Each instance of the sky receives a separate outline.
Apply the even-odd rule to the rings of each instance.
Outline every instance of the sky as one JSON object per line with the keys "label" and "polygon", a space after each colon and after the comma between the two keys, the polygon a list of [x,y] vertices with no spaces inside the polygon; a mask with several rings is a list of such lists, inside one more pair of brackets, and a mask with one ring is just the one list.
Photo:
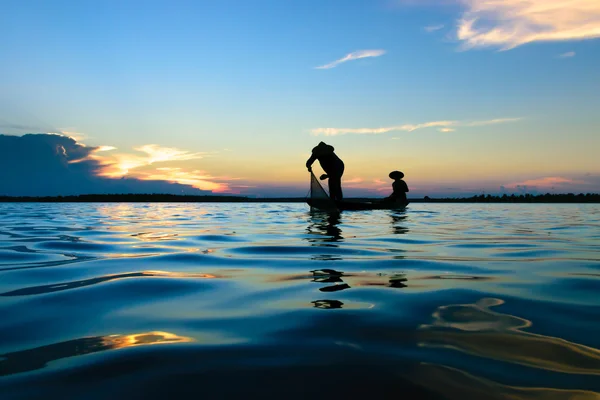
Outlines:
{"label": "sky", "polygon": [[469,196],[474,194],[600,192],[600,2],[593,0],[212,0],[185,1],[83,0],[63,1],[3,0],[0,16],[0,157],[0,195],[44,195],[117,192],[228,193],[262,197],[307,195],[310,178],[304,164],[320,140],[332,145],[346,167],[342,182],[345,196],[387,196],[391,191],[390,171],[402,170],[413,197]]}

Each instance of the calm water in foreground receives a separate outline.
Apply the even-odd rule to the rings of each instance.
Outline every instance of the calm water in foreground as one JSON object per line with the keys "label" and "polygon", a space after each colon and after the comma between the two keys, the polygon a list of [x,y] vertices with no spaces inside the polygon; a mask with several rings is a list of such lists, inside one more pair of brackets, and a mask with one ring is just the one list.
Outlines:
{"label": "calm water in foreground", "polygon": [[405,212],[383,211],[344,213],[338,217],[310,212],[305,204],[0,204],[0,399],[36,398],[131,399],[190,397],[197,398],[321,398],[366,397],[381,398],[600,399],[600,205],[411,204]]}

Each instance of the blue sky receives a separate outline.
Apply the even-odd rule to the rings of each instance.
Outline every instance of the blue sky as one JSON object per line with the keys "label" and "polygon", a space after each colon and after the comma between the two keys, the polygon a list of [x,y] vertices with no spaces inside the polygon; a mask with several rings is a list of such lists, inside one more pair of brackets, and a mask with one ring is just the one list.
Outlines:
{"label": "blue sky", "polygon": [[[417,194],[492,192],[523,183],[542,191],[599,191],[600,164],[594,149],[600,148],[600,95],[600,6],[589,0],[574,0],[567,11],[557,0],[508,0],[497,6],[493,0],[401,1],[384,0],[304,1],[23,1],[5,1],[0,19],[0,133],[14,135],[58,131],[89,146],[111,146],[117,149],[102,152],[103,164],[117,164],[149,154],[134,149],[152,144],[201,156],[162,159],[151,163],[138,162],[131,170],[115,168],[133,178],[179,182],[212,181],[221,183],[220,190],[252,194],[304,194],[308,180],[303,164],[319,140],[330,142],[345,162],[349,193],[364,191],[384,194],[391,186],[386,173],[401,168]],[[350,55],[368,55],[318,69]],[[327,127],[333,136],[314,135]],[[450,121],[412,130],[413,126]],[[404,127],[374,134],[371,130]]]}

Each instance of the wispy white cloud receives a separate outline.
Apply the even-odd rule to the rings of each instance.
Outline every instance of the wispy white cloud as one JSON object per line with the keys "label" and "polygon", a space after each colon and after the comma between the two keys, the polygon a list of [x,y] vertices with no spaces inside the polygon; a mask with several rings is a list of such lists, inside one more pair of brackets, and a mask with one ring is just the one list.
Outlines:
{"label": "wispy white cloud", "polygon": [[432,25],[424,27],[424,30],[429,33],[434,32],[442,29],[446,26],[442,24],[439,25]]}
{"label": "wispy white cloud", "polygon": [[499,119],[495,119],[482,121],[478,121],[466,122],[463,124],[464,126],[473,127],[491,125],[504,123],[515,122],[519,121],[523,118],[501,118]]}
{"label": "wispy white cloud", "polygon": [[472,48],[495,47],[504,50],[508,50],[527,43],[536,42],[565,41],[590,39],[600,37],[600,1],[596,0],[457,0],[466,6],[466,10],[459,21],[457,29],[457,38],[463,42],[464,49]]}
{"label": "wispy white cloud", "polygon": [[428,122],[419,124],[407,124],[394,126],[373,128],[316,128],[311,130],[311,134],[315,136],[323,135],[324,136],[335,136],[347,134],[381,134],[394,131],[412,132],[416,130],[435,127],[440,128],[437,130],[444,132],[450,132],[454,131],[456,127],[473,127],[520,121],[520,118],[502,118],[483,121],[466,121],[448,120]]}
{"label": "wispy white cloud", "polygon": [[454,6],[457,0],[393,0],[392,4],[400,6],[411,6],[418,7],[435,6],[450,5]]}
{"label": "wispy white cloud", "polygon": [[575,56],[577,54],[573,51],[569,52],[567,52],[559,55],[558,57],[561,58],[571,58]]}
{"label": "wispy white cloud", "polygon": [[385,50],[378,49],[374,50],[362,50],[354,52],[348,54],[342,58],[327,64],[320,66],[315,67],[315,69],[330,69],[335,67],[341,64],[349,61],[372,57],[378,57],[383,55],[387,52]]}
{"label": "wispy white cloud", "polygon": [[420,124],[408,124],[395,126],[374,128],[316,128],[311,131],[312,135],[318,136],[316,135],[333,136],[347,134],[380,134],[395,131],[402,131],[411,132],[420,129],[431,127],[442,127],[454,125],[458,121],[436,121]]}

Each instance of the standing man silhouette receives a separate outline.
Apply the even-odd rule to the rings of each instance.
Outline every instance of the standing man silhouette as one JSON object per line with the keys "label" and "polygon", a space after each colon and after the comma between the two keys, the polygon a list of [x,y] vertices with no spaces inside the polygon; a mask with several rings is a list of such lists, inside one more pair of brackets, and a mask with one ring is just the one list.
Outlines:
{"label": "standing man silhouette", "polygon": [[329,178],[328,186],[329,186],[330,197],[335,201],[341,201],[343,197],[341,185],[341,180],[344,170],[344,163],[334,152],[334,147],[323,142],[320,142],[317,146],[313,148],[311,157],[307,160],[306,165],[308,171],[312,172],[312,165],[316,159],[318,160],[322,168],[326,172],[327,176],[321,176],[321,179]]}

